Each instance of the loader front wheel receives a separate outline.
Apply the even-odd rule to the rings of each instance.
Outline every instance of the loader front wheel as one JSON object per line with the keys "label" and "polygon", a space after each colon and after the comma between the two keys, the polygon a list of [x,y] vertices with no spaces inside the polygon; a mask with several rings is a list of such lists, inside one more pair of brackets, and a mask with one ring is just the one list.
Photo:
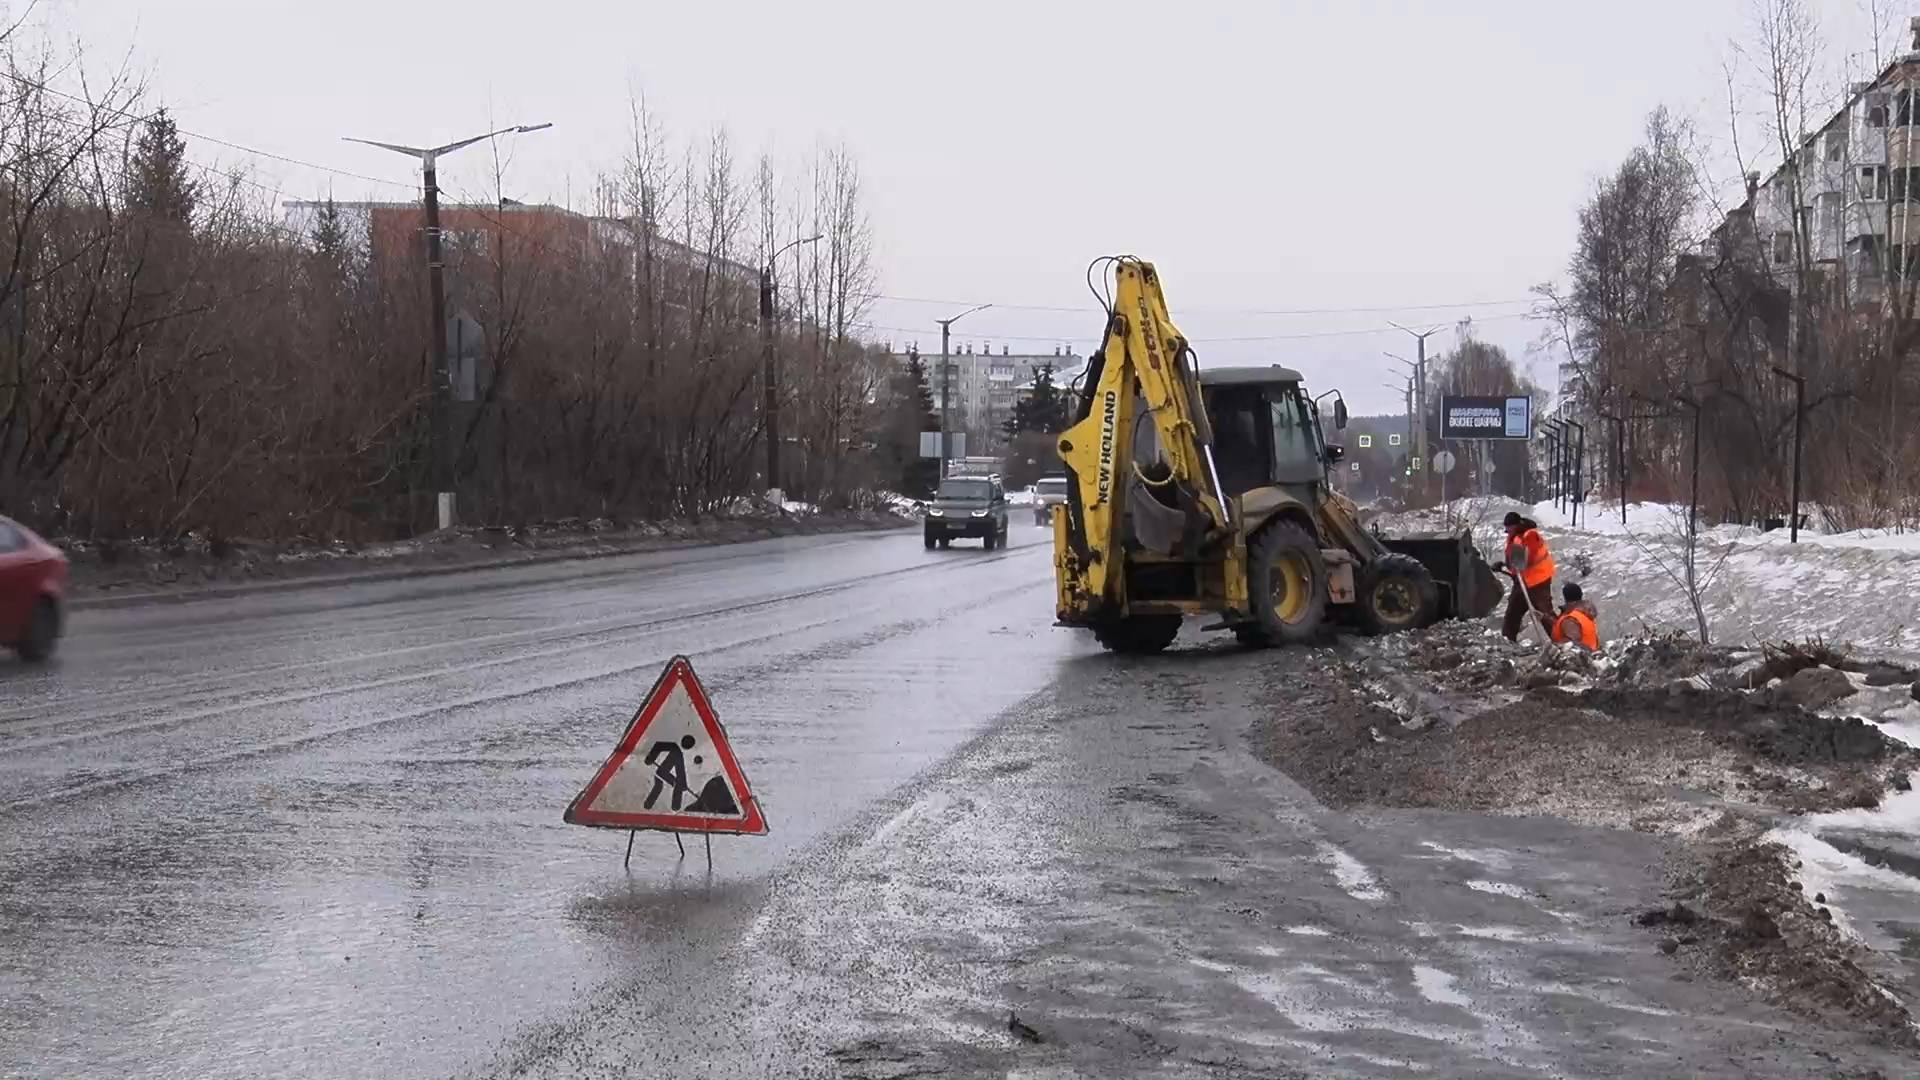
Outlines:
{"label": "loader front wheel", "polygon": [[1274,522],[1255,536],[1248,547],[1249,598],[1258,616],[1260,630],[1269,643],[1280,645],[1305,643],[1317,637],[1324,619],[1328,598],[1327,571],[1316,540],[1304,528],[1288,522]]}
{"label": "loader front wheel", "polygon": [[1357,605],[1362,623],[1369,633],[1382,634],[1420,628],[1433,623],[1438,606],[1438,591],[1430,571],[1411,555],[1390,554],[1376,560],[1364,569],[1358,588]]}
{"label": "loader front wheel", "polygon": [[1183,619],[1177,615],[1138,615],[1108,622],[1095,627],[1095,637],[1107,651],[1123,654],[1140,655],[1157,653],[1166,649],[1177,637]]}

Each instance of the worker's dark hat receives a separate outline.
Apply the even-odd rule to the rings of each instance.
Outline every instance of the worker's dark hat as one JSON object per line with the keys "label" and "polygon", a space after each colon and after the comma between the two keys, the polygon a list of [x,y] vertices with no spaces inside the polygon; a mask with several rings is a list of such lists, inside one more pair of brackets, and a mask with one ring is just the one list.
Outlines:
{"label": "worker's dark hat", "polygon": [[1583,591],[1580,585],[1570,582],[1563,585],[1562,593],[1564,599],[1570,602],[1575,602],[1583,599]]}
{"label": "worker's dark hat", "polygon": [[1521,524],[1524,519],[1518,512],[1508,512],[1505,516],[1503,522],[1504,527],[1511,528]]}

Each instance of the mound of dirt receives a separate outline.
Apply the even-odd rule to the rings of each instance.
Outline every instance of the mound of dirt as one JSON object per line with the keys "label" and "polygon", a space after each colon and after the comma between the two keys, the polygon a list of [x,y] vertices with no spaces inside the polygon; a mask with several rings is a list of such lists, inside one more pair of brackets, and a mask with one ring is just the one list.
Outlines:
{"label": "mound of dirt", "polygon": [[[1642,914],[1635,923],[1663,932],[1675,947],[1662,946],[1662,952],[1677,953],[1716,974],[1762,988],[1780,1004],[1820,1019],[1851,1018],[1891,1044],[1920,1049],[1911,1014],[1900,1001],[1878,985],[1862,965],[1862,948],[1834,926],[1832,915],[1824,905],[1807,897],[1793,877],[1793,855],[1785,846],[1748,836],[1704,845],[1704,858],[1676,876],[1677,901],[1670,907]],[[1686,921],[1666,917],[1677,910],[1692,916],[1696,906],[1702,914]]]}
{"label": "mound of dirt", "polygon": [[1677,683],[1661,690],[1601,686],[1575,693],[1551,689],[1537,693],[1559,697],[1569,706],[1595,709],[1617,717],[1645,720],[1661,726],[1691,729],[1725,740],[1766,761],[1786,765],[1818,765],[1883,762],[1910,754],[1909,749],[1862,719],[1819,716],[1798,703],[1779,697]]}

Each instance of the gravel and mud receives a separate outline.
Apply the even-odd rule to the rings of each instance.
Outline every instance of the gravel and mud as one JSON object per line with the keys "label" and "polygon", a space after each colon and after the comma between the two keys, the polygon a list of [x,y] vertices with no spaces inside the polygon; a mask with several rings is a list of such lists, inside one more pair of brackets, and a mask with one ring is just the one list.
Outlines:
{"label": "gravel and mud", "polygon": [[1794,853],[1766,838],[1769,829],[1802,814],[1877,807],[1888,793],[1908,789],[1920,752],[1844,710],[1857,682],[1888,686],[1914,680],[1913,672],[1818,643],[1750,651],[1706,649],[1674,636],[1616,642],[1606,657],[1505,642],[1484,625],[1450,623],[1405,636],[1351,642],[1327,651],[1318,676],[1303,685],[1296,674],[1270,679],[1265,698],[1272,706],[1251,733],[1259,753],[1330,806],[1446,809],[1519,816],[1538,815],[1675,837],[1668,896],[1649,896],[1642,916],[1650,944],[1694,972],[1741,981],[1800,1013],[1847,1022],[1891,1044],[1918,1047],[1912,1007],[1870,975],[1861,943],[1840,930],[1821,898],[1803,895]]}

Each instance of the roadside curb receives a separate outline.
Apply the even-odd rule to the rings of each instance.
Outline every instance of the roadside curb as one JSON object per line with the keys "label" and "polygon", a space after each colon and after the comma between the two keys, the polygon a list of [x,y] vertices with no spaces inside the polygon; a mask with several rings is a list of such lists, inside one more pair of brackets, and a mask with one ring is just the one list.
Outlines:
{"label": "roadside curb", "polygon": [[576,546],[440,565],[404,565],[375,570],[322,573],[257,581],[155,589],[139,592],[115,592],[69,597],[65,604],[69,611],[104,610],[183,603],[325,587],[358,585],[572,561],[587,561],[631,555],[729,546],[792,536],[868,532],[881,533],[908,528],[910,521],[889,525],[855,521],[812,524],[802,528],[786,529],[774,528],[738,536],[636,539],[633,543],[604,546]]}

